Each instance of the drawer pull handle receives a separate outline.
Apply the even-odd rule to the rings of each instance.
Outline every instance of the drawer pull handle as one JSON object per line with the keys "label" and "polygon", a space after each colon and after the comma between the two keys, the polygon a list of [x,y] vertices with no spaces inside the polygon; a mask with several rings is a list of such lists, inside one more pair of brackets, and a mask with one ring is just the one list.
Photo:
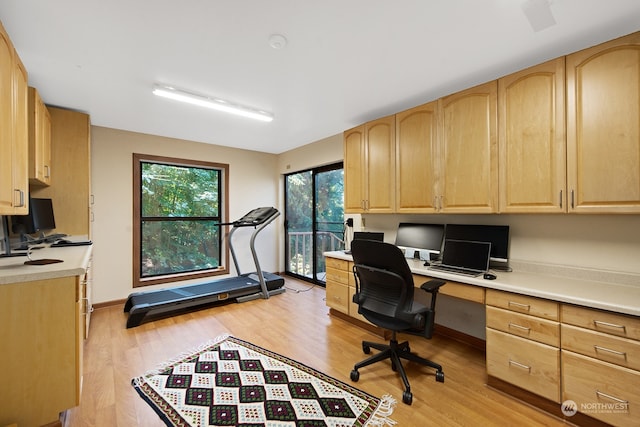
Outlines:
{"label": "drawer pull handle", "polygon": [[523,326],[509,322],[509,327],[512,327],[518,329],[524,330],[528,332],[531,328]]}
{"label": "drawer pull handle", "polygon": [[603,326],[612,328],[621,329],[626,333],[626,328],[624,325],[620,325],[606,322],[595,320],[594,319],[594,324],[596,328],[599,326]]}
{"label": "drawer pull handle", "polygon": [[600,351],[615,354],[621,356],[623,356],[625,359],[626,361],[626,352],[622,352],[615,350],[610,349],[596,345],[594,345],[594,350],[595,348],[596,353]]}
{"label": "drawer pull handle", "polygon": [[514,306],[519,308],[524,309],[528,311],[530,310],[530,305],[528,304],[524,304],[512,301],[509,301],[508,304],[510,306]]}
{"label": "drawer pull handle", "polygon": [[531,367],[520,363],[512,360],[510,358],[509,363],[511,365],[513,365],[523,369],[525,369],[530,372],[531,371]]}
{"label": "drawer pull handle", "polygon": [[610,395],[599,391],[600,390],[596,390],[596,395],[599,397],[603,397],[614,401],[619,403],[628,404],[628,400],[624,400]]}

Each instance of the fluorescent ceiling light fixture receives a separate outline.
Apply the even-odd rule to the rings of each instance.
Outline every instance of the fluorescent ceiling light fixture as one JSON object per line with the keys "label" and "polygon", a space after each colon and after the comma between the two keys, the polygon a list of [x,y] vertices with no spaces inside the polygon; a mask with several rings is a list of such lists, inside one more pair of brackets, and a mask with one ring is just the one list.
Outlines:
{"label": "fluorescent ceiling light fixture", "polygon": [[175,88],[167,85],[155,84],[153,88],[153,94],[170,99],[195,105],[241,116],[267,122],[271,122],[275,116],[272,113],[257,109],[233,103],[229,101],[218,98],[198,94]]}

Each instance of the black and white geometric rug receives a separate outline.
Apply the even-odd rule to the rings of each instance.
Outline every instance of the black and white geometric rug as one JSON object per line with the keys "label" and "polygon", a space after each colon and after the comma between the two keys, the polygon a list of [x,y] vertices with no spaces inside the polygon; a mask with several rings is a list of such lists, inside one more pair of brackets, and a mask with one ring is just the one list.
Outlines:
{"label": "black and white geometric rug", "polygon": [[395,425],[394,421],[389,418],[396,402],[390,395],[380,399],[300,363],[242,340],[228,336],[222,336],[179,358],[163,364],[160,368],[132,380],[132,384],[138,392],[153,408],[168,426],[235,426],[306,427],[327,426],[334,427]]}

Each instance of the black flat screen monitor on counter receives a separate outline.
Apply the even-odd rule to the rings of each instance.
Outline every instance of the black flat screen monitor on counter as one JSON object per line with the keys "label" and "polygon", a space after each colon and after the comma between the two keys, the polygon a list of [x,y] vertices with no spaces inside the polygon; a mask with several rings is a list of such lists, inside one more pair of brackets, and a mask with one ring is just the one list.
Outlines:
{"label": "black flat screen monitor on counter", "polygon": [[380,241],[380,242],[384,241],[384,232],[354,232],[353,240],[369,240]]}
{"label": "black flat screen monitor on counter", "polygon": [[[405,257],[413,258],[416,251],[426,251],[430,253],[439,254],[441,250],[445,228],[444,224],[403,223],[398,224],[395,246],[405,249]],[[422,256],[420,257],[428,260],[429,256]]]}
{"label": "black flat screen monitor on counter", "polygon": [[49,198],[29,198],[29,211],[28,215],[15,215],[11,217],[12,229],[13,233],[23,235],[39,233],[44,238],[45,232],[53,230],[56,227],[52,200]]}
{"label": "black flat screen monitor on counter", "polygon": [[490,257],[491,261],[507,263],[509,256],[509,226],[503,225],[481,225],[459,224],[447,224],[445,234],[445,239],[473,241],[487,242],[491,243],[491,250]]}

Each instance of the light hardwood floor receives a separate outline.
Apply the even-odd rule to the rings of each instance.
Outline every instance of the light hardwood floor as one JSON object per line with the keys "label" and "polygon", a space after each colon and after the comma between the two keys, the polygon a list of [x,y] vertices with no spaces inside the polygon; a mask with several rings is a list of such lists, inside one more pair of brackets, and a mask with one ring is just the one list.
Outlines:
{"label": "light hardwood floor", "polygon": [[289,357],[379,397],[390,393],[398,402],[391,417],[400,426],[559,426],[565,423],[486,386],[485,360],[483,352],[440,335],[428,341],[415,336],[399,337],[410,339],[412,351],[444,365],[445,383],[436,383],[433,370],[410,363],[406,365],[414,397],[411,407],[402,403],[403,384],[388,363],[382,362],[361,369],[359,383],[351,383],[349,375],[354,363],[365,358],[361,346],[361,340],[381,341],[380,337],[328,314],[324,289],[288,277],[286,281],[287,293],[239,304],[232,303],[145,323],[135,328],[125,329],[126,317],[120,305],[97,309],[93,314],[89,336],[84,348],[84,379],[81,405],[67,413],[67,427],[93,426],[102,427],[164,426],[152,409],[140,398],[131,385],[132,378],[209,340],[226,333]]}

